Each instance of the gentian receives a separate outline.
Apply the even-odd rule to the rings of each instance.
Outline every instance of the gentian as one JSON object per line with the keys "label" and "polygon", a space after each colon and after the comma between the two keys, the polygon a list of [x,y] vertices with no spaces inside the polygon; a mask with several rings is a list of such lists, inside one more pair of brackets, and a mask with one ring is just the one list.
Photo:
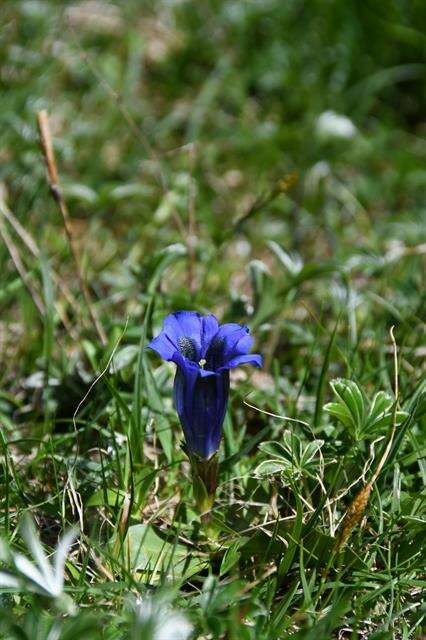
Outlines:
{"label": "gentian", "polygon": [[234,323],[219,324],[214,315],[202,316],[198,313],[189,311],[179,311],[167,316],[164,321],[163,331],[147,345],[166,360],[174,362],[177,366],[174,382],[174,402],[184,433],[187,452],[192,462],[197,461],[197,468],[203,477],[208,495],[214,492],[215,477],[213,459],[220,445],[222,427],[226,412],[229,392],[229,370],[240,365],[249,364],[262,367],[262,357],[257,354],[249,354],[253,341],[248,328]]}

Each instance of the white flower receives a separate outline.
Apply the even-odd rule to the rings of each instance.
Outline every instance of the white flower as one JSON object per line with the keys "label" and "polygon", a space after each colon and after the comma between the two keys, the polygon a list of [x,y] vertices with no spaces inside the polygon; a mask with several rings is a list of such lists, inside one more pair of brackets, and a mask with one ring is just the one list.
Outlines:
{"label": "white flower", "polygon": [[322,113],[318,118],[316,122],[316,129],[319,134],[324,137],[338,137],[348,139],[352,138],[357,134],[357,129],[351,120],[346,116],[342,115],[330,110],[329,110]]}
{"label": "white flower", "polygon": [[50,563],[44,551],[31,518],[27,515],[23,521],[21,528],[22,536],[32,556],[33,562],[21,553],[10,553],[10,560],[13,565],[13,571],[0,571],[0,587],[14,588],[39,594],[57,600],[59,605],[68,613],[75,613],[75,606],[71,599],[63,592],[65,563],[69,550],[77,535],[77,531],[73,529],[69,530],[58,542],[53,563]]}
{"label": "white flower", "polygon": [[164,597],[156,597],[148,596],[142,599],[138,599],[134,602],[133,607],[135,618],[135,628],[140,634],[141,640],[187,640],[192,632],[192,626],[184,615],[172,608]]}

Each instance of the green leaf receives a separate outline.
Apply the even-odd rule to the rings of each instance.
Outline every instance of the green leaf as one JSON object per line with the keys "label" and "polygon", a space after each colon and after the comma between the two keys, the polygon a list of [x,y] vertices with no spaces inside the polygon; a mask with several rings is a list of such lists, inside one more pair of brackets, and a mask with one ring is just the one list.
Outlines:
{"label": "green leaf", "polygon": [[169,463],[173,460],[173,434],[170,421],[163,415],[157,414],[154,422],[156,433],[160,442],[165,455]]}
{"label": "green leaf", "polygon": [[144,383],[148,406],[155,412],[162,413],[164,409],[163,405],[163,401],[161,396],[157,387],[156,381],[152,372],[148,364],[147,359],[146,351],[143,349],[142,356],[142,364],[143,376]]}
{"label": "green leaf", "polygon": [[339,378],[334,380],[330,383],[333,391],[337,398],[337,403],[330,403],[323,408],[329,413],[336,416],[349,430],[353,438],[359,440],[364,424],[366,411],[363,396],[359,387],[355,381]]}
{"label": "green leaf", "polygon": [[98,196],[96,192],[85,184],[75,183],[65,185],[62,188],[65,197],[70,200],[74,200],[82,202],[86,204],[93,205],[98,201]]}
{"label": "green leaf", "polygon": [[284,462],[281,460],[265,460],[258,465],[254,471],[255,475],[264,476],[277,474],[282,472],[288,468],[288,462]]}
{"label": "green leaf", "polygon": [[[384,427],[389,427],[392,423],[393,419],[392,412],[390,412],[385,415],[380,416],[372,423],[368,422],[364,429],[365,434],[370,430],[378,431],[380,429]],[[395,417],[396,425],[398,426],[404,422],[409,415],[406,411],[396,411]]]}
{"label": "green leaf", "polygon": [[335,324],[334,329],[330,337],[324,359],[317,387],[314,420],[314,427],[318,427],[320,423],[323,407],[324,397],[324,393],[326,382],[326,378],[329,367],[331,355],[336,335],[339,322],[339,317]]}
{"label": "green leaf", "polygon": [[307,468],[313,460],[316,455],[323,445],[325,441],[321,440],[315,440],[310,442],[301,450],[300,465],[301,468]]}
{"label": "green leaf", "polygon": [[354,417],[355,424],[362,424],[363,417],[365,412],[363,396],[357,383],[351,380],[343,379],[338,379],[334,381],[334,391],[348,407]]}
{"label": "green leaf", "polygon": [[223,557],[220,568],[220,572],[219,572],[221,576],[227,573],[239,560],[241,556],[240,548],[248,542],[249,538],[243,536],[235,541],[226,551]]}
{"label": "green leaf", "polygon": [[251,328],[257,327],[274,313],[277,307],[277,302],[276,287],[266,264],[259,260],[253,260],[250,264],[250,273],[251,285],[253,293],[254,309],[253,317],[251,321]]}
{"label": "green leaf", "polygon": [[288,546],[280,563],[278,571],[278,576],[281,582],[284,579],[290,569],[293,562],[294,556],[299,544],[302,529],[303,519],[303,505],[296,490],[294,493],[296,501],[296,517],[291,534],[289,535]]}
{"label": "green leaf", "polygon": [[[359,440],[365,437],[372,437],[380,431],[392,425],[394,400],[388,393],[381,391],[374,395],[367,413],[364,397],[359,387],[354,381],[341,379],[332,380],[331,385],[339,401],[328,403],[323,409],[344,425],[355,439]],[[409,414],[404,411],[396,411],[396,425],[402,424]]]}
{"label": "green leaf", "polygon": [[144,466],[140,472],[134,474],[135,492],[135,508],[140,510],[144,506],[146,498],[151,487],[159,473],[159,469],[153,469],[148,466]]}
{"label": "green leaf", "polygon": [[285,615],[292,602],[299,585],[299,581],[296,580],[289,589],[287,589],[284,597],[274,611],[271,617],[271,638],[281,637],[278,635],[283,632],[287,628],[288,624],[285,620]]}
{"label": "green leaf", "polygon": [[275,458],[279,458],[279,459],[283,458],[287,460],[289,459],[289,455],[287,450],[285,449],[283,445],[278,442],[274,441],[267,441],[259,445],[259,449],[265,453]]}
{"label": "green leaf", "polygon": [[308,475],[311,467],[315,465],[314,459],[317,453],[324,443],[322,440],[315,440],[304,445],[294,431],[286,430],[283,434],[281,443],[273,441],[266,442],[259,445],[260,450],[272,457],[261,462],[254,472],[258,475],[272,475],[278,473],[285,473],[289,477],[297,477],[303,474]]}
{"label": "green leaf", "polygon": [[155,255],[154,260],[155,258],[156,263],[151,273],[152,273],[148,286],[148,294],[154,294],[166,269],[179,259],[185,256],[187,252],[186,247],[180,243],[175,243],[177,244],[170,245]]}
{"label": "green leaf", "polygon": [[369,421],[373,421],[377,419],[381,414],[387,412],[391,407],[393,403],[392,397],[387,392],[381,391],[374,396],[370,406],[369,415]]}
{"label": "green leaf", "polygon": [[284,250],[276,241],[271,240],[266,243],[273,252],[281,265],[287,271],[293,276],[295,276],[299,274],[303,267],[303,262],[301,258],[298,254],[294,253],[289,253]]}
{"label": "green leaf", "polygon": [[138,524],[129,527],[121,553],[132,572],[141,573],[148,576],[151,582],[157,582],[162,575],[170,579],[186,578],[197,573],[206,566],[206,560],[192,553],[191,549],[185,545],[178,542],[155,526]]}
{"label": "green leaf", "polygon": [[349,428],[353,428],[353,420],[349,409],[345,406],[338,403],[330,402],[332,403],[327,403],[324,407],[324,411],[328,413],[339,420],[343,425]]}

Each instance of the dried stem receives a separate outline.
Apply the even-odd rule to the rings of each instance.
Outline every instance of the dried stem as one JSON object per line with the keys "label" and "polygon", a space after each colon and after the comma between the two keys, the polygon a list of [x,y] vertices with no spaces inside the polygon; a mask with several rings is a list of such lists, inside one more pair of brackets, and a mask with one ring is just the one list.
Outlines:
{"label": "dried stem", "polygon": [[22,261],[17,248],[2,222],[0,219],[0,235],[8,251],[18,273],[31,296],[37,308],[43,316],[45,312],[44,304],[38,294],[34,289],[31,283],[31,280]]}
{"label": "dried stem", "polygon": [[390,333],[393,347],[394,365],[394,395],[395,399],[394,403],[392,419],[392,430],[386,447],[384,452],[370,481],[371,486],[376,481],[389,455],[394,438],[396,429],[396,415],[399,396],[398,373],[398,368],[397,347],[394,335],[394,326],[391,326]]}
{"label": "dried stem", "polygon": [[37,113],[37,118],[41,144],[44,155],[48,176],[50,189],[52,196],[57,204],[63,219],[65,229],[74,259],[75,264],[80,287],[86,302],[91,319],[103,346],[107,344],[107,340],[106,335],[97,315],[91,299],[90,293],[86,284],[81,266],[81,262],[79,248],[74,236],[71,220],[58,182],[58,173],[54,153],[48,115],[44,110]]}
{"label": "dried stem", "polygon": [[[34,257],[40,258],[40,251],[32,236],[23,227],[19,221],[8,207],[0,194],[0,216],[3,216],[10,224],[16,233]],[[52,279],[61,291],[69,305],[73,308],[76,308],[76,300],[66,285],[53,270],[51,274]],[[77,333],[73,330],[68,317],[64,309],[62,309],[61,305],[55,302],[55,308],[65,328],[73,338],[77,338]]]}
{"label": "dried stem", "polygon": [[393,347],[394,369],[394,401],[391,432],[384,451],[370,480],[357,494],[350,505],[344,518],[341,532],[335,547],[336,552],[341,548],[353,529],[363,517],[373,486],[382,470],[389,456],[396,430],[396,426],[397,422],[396,417],[399,394],[398,373],[398,366],[397,347],[394,335],[394,327],[392,326],[390,330],[390,334]]}

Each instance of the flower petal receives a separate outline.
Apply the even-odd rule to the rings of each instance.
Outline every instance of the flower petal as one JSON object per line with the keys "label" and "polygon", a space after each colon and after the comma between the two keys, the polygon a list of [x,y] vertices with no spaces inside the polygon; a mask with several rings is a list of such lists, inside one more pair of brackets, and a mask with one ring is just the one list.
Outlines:
{"label": "flower petal", "polygon": [[178,367],[174,384],[174,402],[184,431],[187,448],[189,453],[194,453],[205,459],[210,458],[219,448],[222,426],[226,411],[229,387],[229,376],[226,371],[219,375],[212,372],[204,372],[208,375],[201,375],[202,369],[197,369],[192,366],[187,367]]}
{"label": "flower petal", "polygon": [[190,370],[194,373],[192,374],[202,377],[214,376],[218,374],[211,370],[203,369],[196,363],[189,360],[178,351],[176,351],[173,355],[171,359],[177,366],[185,372]]}
{"label": "flower petal", "polygon": [[241,331],[243,329],[248,329],[240,324],[234,323],[224,323],[219,328],[218,337],[222,339],[227,339],[231,337],[236,333]]}
{"label": "flower petal", "polygon": [[192,452],[194,448],[193,423],[194,419],[192,411],[192,402],[195,384],[199,374],[191,367],[186,368],[182,367],[178,367],[176,373],[174,381],[173,394],[174,404],[180,420],[184,433],[185,439],[189,452]]}
{"label": "flower petal", "polygon": [[213,339],[217,334],[219,330],[219,326],[218,322],[216,318],[213,314],[211,314],[202,318],[201,335],[201,354],[204,359],[207,351],[210,344]]}
{"label": "flower petal", "polygon": [[249,364],[253,365],[257,367],[262,367],[263,361],[262,356],[258,354],[245,354],[243,355],[238,355],[231,359],[226,362],[219,370],[219,372],[239,366],[245,364]]}
{"label": "flower petal", "polygon": [[202,317],[199,313],[191,311],[178,311],[167,316],[164,321],[164,330],[176,344],[178,342],[179,338],[184,337],[192,338],[200,347],[201,343],[201,333]]}
{"label": "flower petal", "polygon": [[202,317],[199,313],[191,311],[178,311],[170,314],[164,319],[163,328],[160,334],[149,343],[147,347],[154,350],[163,358],[167,360],[172,360],[175,352],[179,351],[190,360],[197,362],[201,359],[202,345],[205,340],[211,340],[210,336],[217,331],[217,320],[212,316]]}
{"label": "flower petal", "polygon": [[228,323],[220,327],[218,335],[223,341],[223,350],[222,354],[223,360],[223,366],[228,361],[237,356],[248,354],[253,344],[253,338],[250,336],[248,327],[239,325],[234,323]]}
{"label": "flower petal", "polygon": [[173,356],[177,349],[177,347],[174,343],[169,337],[166,332],[162,331],[159,335],[150,342],[146,347],[155,351],[165,360],[172,360]]}

